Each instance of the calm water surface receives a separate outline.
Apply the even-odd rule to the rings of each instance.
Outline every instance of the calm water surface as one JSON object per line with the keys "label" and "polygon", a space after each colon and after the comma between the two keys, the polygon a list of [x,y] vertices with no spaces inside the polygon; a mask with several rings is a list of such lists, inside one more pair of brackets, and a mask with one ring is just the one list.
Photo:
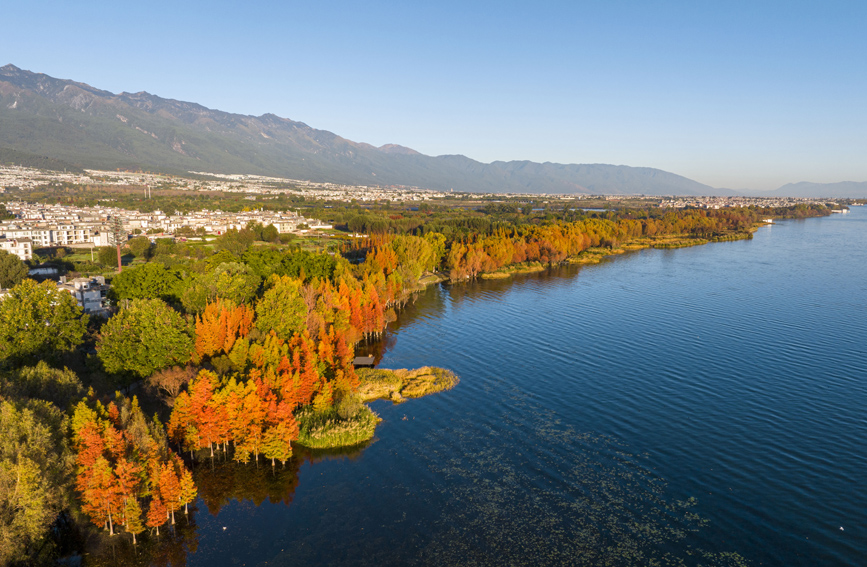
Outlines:
{"label": "calm water surface", "polygon": [[590,267],[565,267],[512,280],[430,288],[405,310],[387,340],[381,366],[391,368],[437,365],[455,370],[463,379],[455,390],[396,406],[378,401],[373,407],[384,419],[371,446],[353,454],[302,458],[255,496],[241,491],[233,495],[200,500],[196,517],[198,546],[187,558],[188,565],[646,565],[867,565],[867,423],[864,410],[867,399],[867,208],[855,207],[850,214],[776,224],[759,230],[752,240],[667,251],[645,250]]}

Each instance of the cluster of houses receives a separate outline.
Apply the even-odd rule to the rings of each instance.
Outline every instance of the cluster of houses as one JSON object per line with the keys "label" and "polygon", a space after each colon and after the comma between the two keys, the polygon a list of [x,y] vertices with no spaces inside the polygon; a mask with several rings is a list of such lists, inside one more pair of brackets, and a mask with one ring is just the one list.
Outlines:
{"label": "cluster of houses", "polygon": [[299,195],[318,200],[373,201],[388,200],[394,202],[425,201],[447,197],[447,193],[410,186],[380,186],[352,185],[245,174],[220,174],[190,171],[190,174],[202,177],[194,178],[143,172],[86,170],[82,173],[66,173],[47,171],[24,167],[0,165],[0,194],[6,190],[27,189],[60,184],[115,186],[140,188],[145,195],[159,194],[160,190],[217,191],[248,194],[251,200],[286,193]]}
{"label": "cluster of houses", "polygon": [[182,229],[194,231],[200,234],[222,234],[231,229],[242,229],[252,222],[266,225],[273,224],[279,233],[300,232],[318,229],[329,229],[333,226],[310,218],[305,218],[293,212],[251,211],[235,213],[204,210],[188,214],[167,214],[160,211],[145,213],[110,207],[78,207],[17,202],[7,202],[6,209],[16,217],[12,220],[0,221],[0,249],[13,254],[26,261],[32,259],[34,249],[52,247],[87,245],[94,246],[114,245],[110,222],[119,217],[127,235],[143,233],[173,234]]}
{"label": "cluster of houses", "polygon": [[[10,253],[25,261],[33,260],[34,249],[53,247],[79,247],[115,245],[111,225],[114,219],[120,218],[126,238],[134,234],[172,234],[182,229],[192,230],[200,234],[222,234],[231,229],[241,230],[252,222],[275,226],[279,234],[333,228],[315,219],[305,218],[291,212],[254,211],[235,213],[205,210],[185,215],[181,214],[169,215],[159,211],[144,213],[109,207],[78,207],[17,202],[6,202],[6,209],[16,217],[10,220],[0,221],[0,250]],[[61,276],[57,284],[58,288],[71,294],[86,314],[108,316],[107,294],[110,287],[101,276],[71,279]],[[33,267],[29,273],[33,276],[55,279],[58,275],[56,267]],[[0,301],[6,296],[9,290],[0,290]]]}

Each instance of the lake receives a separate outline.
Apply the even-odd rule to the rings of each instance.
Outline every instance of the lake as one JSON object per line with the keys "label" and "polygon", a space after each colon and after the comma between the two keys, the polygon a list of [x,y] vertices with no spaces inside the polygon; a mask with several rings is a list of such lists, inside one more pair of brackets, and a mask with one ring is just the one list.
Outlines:
{"label": "lake", "polygon": [[783,221],[757,230],[754,239],[673,250],[648,250],[625,254],[593,266],[565,266],[508,280],[429,288],[401,313],[378,348],[382,367],[401,368],[435,365],[453,369],[462,379],[456,389],[395,406],[383,401],[372,405],[384,420],[370,446],[344,454],[299,455],[286,470],[263,465],[253,474],[231,463],[197,469],[200,491],[187,565],[202,565],[862,565],[867,557],[867,418],[867,207],[853,207],[852,213],[817,219]]}

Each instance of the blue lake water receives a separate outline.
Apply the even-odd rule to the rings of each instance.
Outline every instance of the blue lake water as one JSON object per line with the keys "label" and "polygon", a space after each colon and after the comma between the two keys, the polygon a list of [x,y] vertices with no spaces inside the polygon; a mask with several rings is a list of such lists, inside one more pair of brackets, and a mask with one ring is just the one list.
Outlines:
{"label": "blue lake water", "polygon": [[384,420],[372,445],[352,454],[297,459],[291,487],[265,498],[228,498],[216,514],[200,499],[196,516],[198,547],[187,558],[188,565],[865,565],[867,556],[867,207],[855,207],[850,214],[798,221],[784,221],[758,230],[754,239],[674,250],[648,250],[622,255],[596,266],[567,266],[509,280],[430,288],[402,312],[385,342],[382,368],[441,366],[457,371],[462,381],[454,390],[395,406],[383,401],[372,405]]}

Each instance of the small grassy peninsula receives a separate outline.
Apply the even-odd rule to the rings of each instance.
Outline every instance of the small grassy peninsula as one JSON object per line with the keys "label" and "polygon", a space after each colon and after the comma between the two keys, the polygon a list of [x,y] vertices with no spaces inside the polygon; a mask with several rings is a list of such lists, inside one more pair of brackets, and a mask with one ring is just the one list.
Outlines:
{"label": "small grassy peninsula", "polygon": [[300,430],[298,439],[294,443],[312,449],[328,449],[360,445],[373,438],[376,426],[382,420],[364,403],[379,399],[389,399],[396,403],[404,402],[408,398],[416,398],[453,388],[459,381],[455,374],[446,369],[434,367],[425,367],[413,370],[361,369],[357,371],[361,384],[356,393],[346,397],[333,406],[320,410],[313,407],[306,408],[296,415]]}
{"label": "small grassy peninsula", "polygon": [[389,399],[396,403],[402,403],[408,398],[416,398],[453,388],[459,381],[458,377],[450,371],[442,368],[432,367],[423,367],[415,370],[399,369],[395,370],[379,369],[362,369],[357,372],[361,383],[357,393],[364,402],[380,399]]}

